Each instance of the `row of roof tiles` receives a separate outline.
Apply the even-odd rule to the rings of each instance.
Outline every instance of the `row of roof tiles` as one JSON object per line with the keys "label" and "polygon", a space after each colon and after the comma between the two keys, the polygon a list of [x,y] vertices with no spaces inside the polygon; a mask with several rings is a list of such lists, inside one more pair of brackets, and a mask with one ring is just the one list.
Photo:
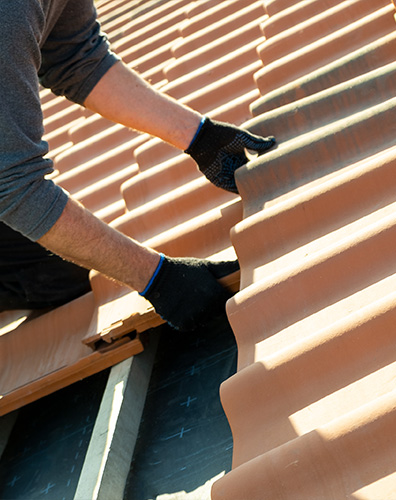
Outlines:
{"label": "row of roof tiles", "polygon": [[[242,265],[241,292],[228,302],[228,315],[238,343],[238,373],[221,386],[222,403],[232,428],[234,440],[233,471],[213,485],[212,500],[226,499],[396,499],[394,431],[396,423],[394,386],[393,317],[395,313],[393,240],[395,232],[394,203],[395,130],[393,86],[395,29],[394,6],[391,2],[292,2],[273,0],[265,3],[269,16],[264,29],[266,39],[257,49],[265,65],[254,76],[262,96],[250,107],[254,118],[246,124],[255,132],[275,133],[279,141],[278,148],[237,171],[237,180],[243,202],[245,219],[232,228],[232,240]],[[291,18],[301,21],[292,26]]]}

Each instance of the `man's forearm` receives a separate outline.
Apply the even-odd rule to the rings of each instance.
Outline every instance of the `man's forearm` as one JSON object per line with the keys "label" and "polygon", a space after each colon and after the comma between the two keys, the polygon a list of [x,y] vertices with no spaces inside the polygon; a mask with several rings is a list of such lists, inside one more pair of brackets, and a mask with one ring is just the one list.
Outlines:
{"label": "man's forearm", "polygon": [[89,109],[100,114],[106,118],[134,129],[158,137],[182,150],[187,149],[200,123],[201,115],[168,96],[157,91],[140,77],[137,73],[129,69],[124,63],[120,62],[114,65],[102,78],[89,95],[84,104]]}
{"label": "man's forearm", "polygon": [[51,251],[65,259],[88,269],[94,269],[107,276],[131,287],[139,292],[143,290],[149,281],[159,261],[160,256],[157,252],[142,245],[99,220],[80,204],[70,198],[63,212],[55,224],[38,242]]}

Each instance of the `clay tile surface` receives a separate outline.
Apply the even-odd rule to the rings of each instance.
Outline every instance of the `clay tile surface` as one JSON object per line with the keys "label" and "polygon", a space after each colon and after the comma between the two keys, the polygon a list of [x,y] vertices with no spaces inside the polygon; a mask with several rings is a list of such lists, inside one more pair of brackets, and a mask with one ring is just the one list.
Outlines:
{"label": "clay tile surface", "polygon": [[236,177],[243,204],[243,219],[231,229],[231,239],[241,263],[240,291],[227,303],[228,316],[238,343],[238,372],[221,385],[221,399],[234,435],[233,470],[213,485],[212,500],[313,499],[393,499],[396,491],[394,431],[396,423],[395,358],[392,352],[393,334],[395,265],[391,249],[396,232],[394,213],[396,192],[393,177],[396,151],[393,136],[395,129],[393,84],[395,31],[395,5],[388,1],[329,2],[273,0],[264,2],[268,17],[262,26],[265,37],[257,49],[264,66],[254,74],[261,96],[249,106],[253,117],[244,124],[257,134],[274,134],[278,140],[277,148],[238,170]]}
{"label": "clay tile surface", "polygon": [[[396,499],[396,410],[394,341],[396,272],[394,249],[396,245],[396,144],[395,52],[396,48],[395,3],[388,0],[227,0],[159,0],[151,3],[116,0],[98,1],[99,18],[116,51],[154,85],[211,117],[241,125],[257,134],[277,136],[277,147],[236,171],[240,197],[215,188],[198,172],[191,158],[156,139],[116,125],[42,89],[41,93],[45,130],[55,168],[53,178],[107,223],[168,255],[239,258],[241,269],[238,293],[227,302],[227,312],[238,346],[238,370],[219,390],[234,439],[232,470],[212,485],[212,500],[325,500],[329,499],[386,500]],[[91,273],[92,292],[37,318],[23,321],[27,312],[0,314],[0,415],[142,351],[141,331],[161,323],[149,304],[135,292],[111,282],[97,273]]]}

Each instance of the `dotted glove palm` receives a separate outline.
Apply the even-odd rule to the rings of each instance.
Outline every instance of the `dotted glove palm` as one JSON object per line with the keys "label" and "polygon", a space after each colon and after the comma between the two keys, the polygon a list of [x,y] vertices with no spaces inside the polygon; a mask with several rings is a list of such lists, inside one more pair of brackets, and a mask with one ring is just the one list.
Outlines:
{"label": "dotted glove palm", "polygon": [[157,313],[173,327],[183,331],[193,330],[199,326],[203,326],[208,319],[225,312],[225,303],[231,297],[231,293],[219,284],[217,280],[234,272],[239,269],[238,261],[215,262],[193,258],[171,258],[161,254],[161,259],[156,271],[145,290],[141,293],[154,307]]}
{"label": "dotted glove palm", "polygon": [[235,170],[247,163],[246,149],[254,151],[260,155],[272,148],[275,144],[276,140],[272,136],[263,138],[248,132],[232,125],[211,120],[205,116],[198,130],[189,147],[185,152],[193,158],[204,175],[216,186],[238,194],[234,176]]}

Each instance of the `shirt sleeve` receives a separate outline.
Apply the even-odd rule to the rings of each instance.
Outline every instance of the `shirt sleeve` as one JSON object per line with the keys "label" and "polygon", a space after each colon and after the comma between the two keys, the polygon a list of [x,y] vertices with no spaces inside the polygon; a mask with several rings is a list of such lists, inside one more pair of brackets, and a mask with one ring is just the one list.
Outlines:
{"label": "shirt sleeve", "polygon": [[69,0],[53,28],[44,42],[41,49],[42,57],[42,62],[39,74],[40,83],[45,87],[49,88],[57,95],[62,95],[79,104],[83,104],[86,98],[96,84],[114,63],[120,60],[110,49],[107,37],[101,30],[96,11],[92,0]]}
{"label": "shirt sleeve", "polygon": [[1,42],[0,61],[0,220],[35,242],[52,227],[61,215],[68,200],[68,193],[45,177],[53,170],[52,161],[44,156],[48,153],[48,145],[43,139],[43,120],[39,95],[39,79],[56,94],[65,96],[75,102],[82,104],[97,82],[118,59],[109,49],[108,41],[100,31],[100,27],[96,19],[96,13],[91,0],[71,0],[62,3],[63,9],[47,35],[47,19],[42,7],[42,1],[13,0],[13,7],[9,8],[9,2],[0,2],[0,38]]}
{"label": "shirt sleeve", "polygon": [[0,38],[1,42],[0,61],[0,220],[35,241],[48,231],[60,216],[68,200],[68,194],[51,181],[44,178],[52,170],[52,162],[44,157],[47,152],[47,145],[42,139],[43,129],[37,72],[41,63],[39,43],[45,19],[39,2],[28,2],[24,0],[13,0],[13,5],[11,9],[8,2],[0,2]]}

